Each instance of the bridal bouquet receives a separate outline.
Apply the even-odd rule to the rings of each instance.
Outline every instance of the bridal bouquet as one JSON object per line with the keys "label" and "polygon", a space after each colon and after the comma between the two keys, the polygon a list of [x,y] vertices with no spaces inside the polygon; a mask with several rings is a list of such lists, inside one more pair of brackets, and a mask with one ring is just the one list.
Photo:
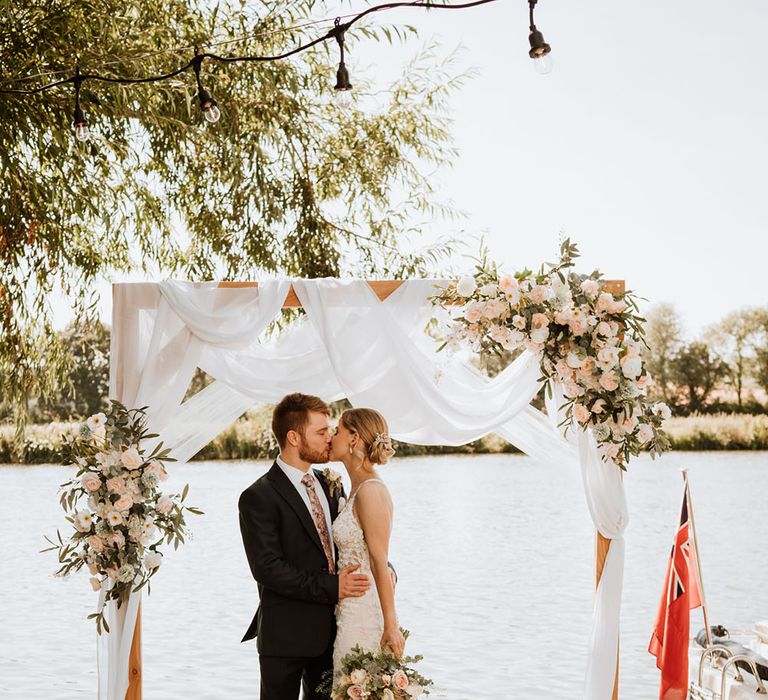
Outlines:
{"label": "bridal bouquet", "polygon": [[377,653],[367,652],[357,646],[341,660],[341,671],[331,691],[332,700],[408,700],[430,694],[427,687],[432,685],[432,681],[423,677],[410,666],[421,660],[421,656],[398,658],[390,651],[381,650]]}
{"label": "bridal bouquet", "polygon": [[[95,591],[103,591],[103,601],[116,600],[119,607],[135,592],[144,587],[156,573],[162,561],[160,546],[164,540],[176,548],[184,542],[186,531],[184,511],[202,515],[201,510],[183,505],[189,488],[187,484],[182,493],[169,496],[161,493],[158,485],[168,477],[163,463],[174,461],[159,442],[148,455],[140,446],[142,441],[159,436],[147,433],[145,409],[129,409],[113,400],[107,412],[93,415],[82,425],[79,434],[65,442],[65,464],[73,464],[77,469],[76,475],[61,486],[60,503],[75,531],[65,538],[57,530],[57,540],[45,538],[52,546],[42,551],[57,551],[60,567],[56,575],[65,576],[86,566],[91,574],[90,582]],[[102,609],[88,616],[96,621],[98,631],[110,631]]]}
{"label": "bridal bouquet", "polygon": [[635,299],[630,291],[616,296],[602,289],[603,278],[597,270],[586,276],[571,269],[578,252],[576,245],[567,240],[562,243],[560,261],[536,273],[526,269],[513,275],[500,273],[495,264],[490,264],[484,251],[474,274],[449,285],[433,298],[434,303],[448,310],[453,318],[440,346],[456,349],[465,344],[474,351],[501,355],[506,351],[525,349],[540,355],[541,380],[551,398],[553,381],[559,383],[566,398],[564,420],[559,424],[567,430],[573,419],[584,429],[591,427],[603,460],[612,461],[624,468],[630,457],[647,448],[653,457],[671,448],[661,423],[672,415],[666,404],[650,402],[646,394],[652,380],[642,358],[644,328]]}

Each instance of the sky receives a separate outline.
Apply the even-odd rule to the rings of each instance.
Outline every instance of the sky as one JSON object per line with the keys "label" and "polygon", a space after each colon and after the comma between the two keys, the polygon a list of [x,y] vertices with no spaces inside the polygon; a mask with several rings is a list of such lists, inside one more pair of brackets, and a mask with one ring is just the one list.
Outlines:
{"label": "sky", "polygon": [[[369,81],[388,84],[419,46],[435,38],[443,55],[460,46],[459,67],[478,72],[451,100],[452,128],[459,156],[453,167],[438,174],[439,192],[469,216],[461,226],[469,237],[483,234],[494,258],[510,271],[555,259],[562,235],[578,243],[583,255],[578,268],[586,272],[598,267],[609,279],[625,279],[628,287],[652,301],[672,301],[682,314],[689,337],[736,308],[768,304],[768,281],[764,267],[768,254],[768,41],[768,4],[761,0],[736,0],[729,2],[596,0],[587,4],[566,0],[539,0],[535,22],[552,48],[553,72],[537,75],[528,56],[527,2],[501,1],[466,10],[405,9],[381,13],[374,22],[411,24],[418,29],[419,39],[404,46],[358,41],[347,62],[353,75],[362,70]],[[100,285],[103,315],[110,317],[110,296],[107,282]],[[347,14],[356,3],[345,3],[338,13]],[[66,320],[66,308],[59,308],[56,315]]]}

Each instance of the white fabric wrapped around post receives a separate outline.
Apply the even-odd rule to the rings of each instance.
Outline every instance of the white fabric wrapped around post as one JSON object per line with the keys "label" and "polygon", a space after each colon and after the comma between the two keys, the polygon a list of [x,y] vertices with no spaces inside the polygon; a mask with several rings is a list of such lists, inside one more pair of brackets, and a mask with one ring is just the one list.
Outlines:
{"label": "white fabric wrapped around post", "polygon": [[[590,513],[599,531],[614,540],[597,593],[585,694],[585,700],[610,700],[616,656],[626,506],[619,471],[614,464],[602,464],[593,441],[585,434],[568,444],[546,416],[529,405],[539,388],[539,356],[526,351],[496,377],[489,378],[459,356],[435,355],[435,342],[423,330],[434,310],[428,297],[435,293],[433,281],[407,281],[382,303],[364,281],[323,279],[266,282],[259,287],[221,288],[214,283],[199,285],[181,282],[116,285],[112,345],[111,395],[131,407],[147,404],[151,430],[160,433],[165,445],[180,462],[186,461],[255,402],[275,402],[291,390],[312,393],[330,401],[347,395],[353,405],[375,407],[387,417],[393,437],[414,443],[460,445],[494,431],[536,458],[574,462],[577,446]],[[121,700],[135,615],[129,604],[124,623],[117,623],[116,640],[129,640],[109,645],[109,689],[99,693],[101,699]],[[261,333],[277,315],[292,283],[307,315],[275,338],[258,340]],[[203,369],[215,382],[182,403],[195,367]],[[100,669],[107,670],[106,654],[100,654]]]}
{"label": "white fabric wrapped around post", "polygon": [[[177,413],[204,348],[217,343],[224,347],[241,347],[257,340],[258,336],[279,313],[291,283],[277,280],[255,288],[236,289],[225,295],[220,294],[216,283],[194,285],[190,283],[140,284],[114,285],[113,323],[111,343],[110,396],[122,402],[129,408],[146,406],[150,431],[162,434]],[[141,595],[137,592],[119,609],[113,600],[105,607],[110,633],[98,637],[97,650],[99,700],[123,700],[129,685],[129,660]],[[231,403],[207,429],[213,432],[209,440],[238,417],[249,406],[249,402],[234,416]],[[188,310],[194,304],[196,323],[181,318],[175,307]],[[187,418],[193,412],[188,409],[183,412]]]}
{"label": "white fabric wrapped around post", "polygon": [[[590,515],[597,531],[611,542],[595,594],[584,694],[585,700],[609,700],[613,697],[619,648],[621,598],[623,583],[625,544],[623,534],[629,522],[628,508],[621,469],[616,464],[601,460],[591,428],[585,431],[573,425],[568,430],[569,441],[577,446],[585,495]],[[561,387],[556,385],[546,403],[552,426],[558,426],[565,417],[563,406],[565,402]]]}

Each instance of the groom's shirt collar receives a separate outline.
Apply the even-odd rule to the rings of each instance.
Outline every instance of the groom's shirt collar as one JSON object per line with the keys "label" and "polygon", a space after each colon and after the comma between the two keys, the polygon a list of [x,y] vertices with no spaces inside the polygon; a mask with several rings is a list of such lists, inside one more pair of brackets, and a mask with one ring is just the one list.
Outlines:
{"label": "groom's shirt collar", "polygon": [[[276,463],[285,474],[296,489],[306,506],[311,516],[312,512],[311,502],[306,487],[301,483],[301,479],[308,473],[315,483],[315,488],[326,519],[329,533],[332,533],[332,523],[330,510],[330,506],[317,476],[311,467],[305,472],[288,464],[279,456],[276,459]],[[332,550],[334,547],[333,536],[331,542]]]}

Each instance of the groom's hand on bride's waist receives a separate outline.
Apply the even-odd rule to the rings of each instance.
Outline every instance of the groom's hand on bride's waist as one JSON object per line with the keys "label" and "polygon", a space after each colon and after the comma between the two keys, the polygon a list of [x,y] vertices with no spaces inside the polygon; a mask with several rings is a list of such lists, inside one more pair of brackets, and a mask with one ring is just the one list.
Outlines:
{"label": "groom's hand on bride's waist", "polygon": [[349,597],[361,597],[369,590],[371,583],[367,575],[354,573],[359,567],[359,565],[355,565],[346,567],[339,572],[339,600]]}

